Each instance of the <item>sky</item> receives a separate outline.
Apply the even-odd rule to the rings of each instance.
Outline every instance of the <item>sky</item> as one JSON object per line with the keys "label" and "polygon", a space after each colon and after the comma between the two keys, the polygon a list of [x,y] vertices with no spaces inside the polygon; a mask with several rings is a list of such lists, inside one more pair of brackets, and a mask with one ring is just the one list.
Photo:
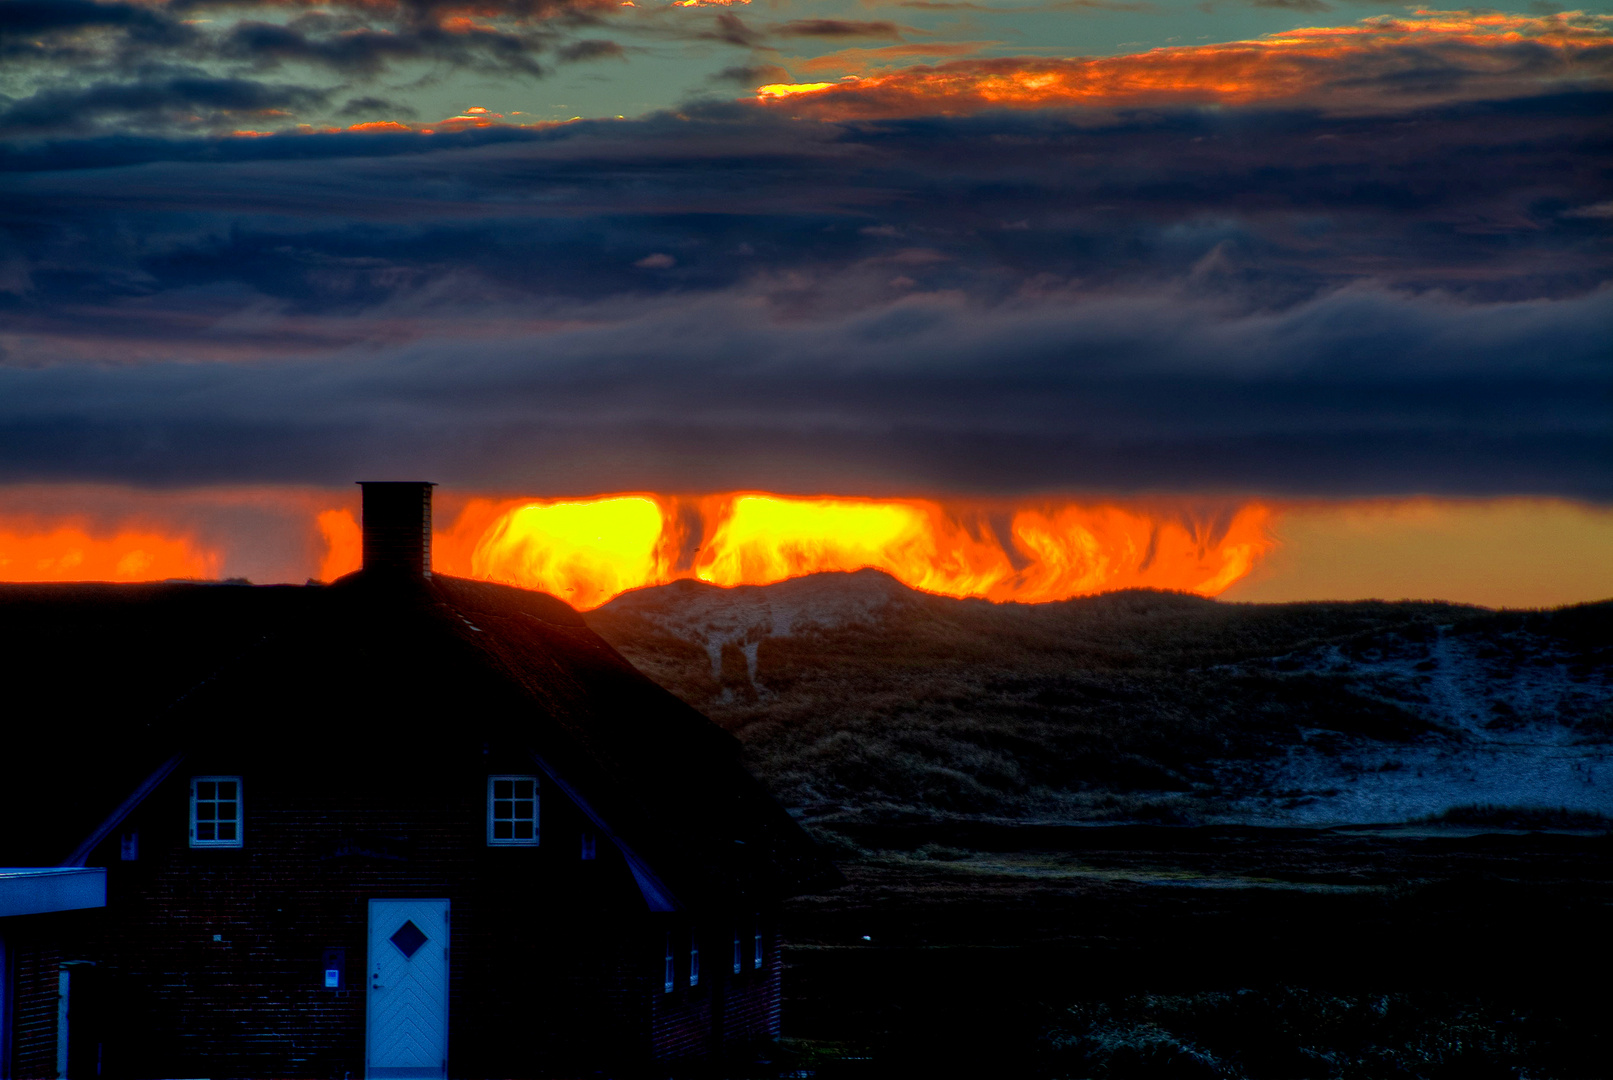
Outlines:
{"label": "sky", "polygon": [[[587,499],[611,493],[770,493],[993,506],[1000,521],[1047,506],[1118,507],[1217,546],[1229,508],[1263,507],[1270,542],[1224,595],[1235,600],[1420,596],[1520,606],[1613,596],[1613,247],[1613,6],[1445,10],[1333,0],[750,1],[550,0],[279,2],[0,0],[0,574],[74,574],[62,546],[101,544],[114,571],[297,581],[324,569],[331,541],[318,514],[349,506],[353,479],[430,478],[466,500]],[[1029,556],[1006,523],[1000,541],[1017,574]]]}

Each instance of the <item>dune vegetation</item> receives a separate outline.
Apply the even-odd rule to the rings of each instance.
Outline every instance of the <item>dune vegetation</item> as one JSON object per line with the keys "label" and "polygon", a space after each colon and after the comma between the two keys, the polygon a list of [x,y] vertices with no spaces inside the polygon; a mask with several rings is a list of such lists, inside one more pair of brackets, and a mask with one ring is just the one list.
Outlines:
{"label": "dune vegetation", "polygon": [[1056,820],[1195,820],[1223,812],[1239,798],[1273,788],[1275,771],[1300,751],[1349,775],[1393,772],[1409,748],[1439,746],[1445,752],[1492,741],[1589,746],[1613,737],[1613,601],[1545,611],[1503,612],[1436,602],[1232,604],[1169,592],[1128,591],[1041,605],[997,604],[919,594],[872,570],[725,591],[690,581],[627,594],[587,616],[589,623],[636,664],[742,739],[748,764],[792,810],[819,821],[955,816]]}

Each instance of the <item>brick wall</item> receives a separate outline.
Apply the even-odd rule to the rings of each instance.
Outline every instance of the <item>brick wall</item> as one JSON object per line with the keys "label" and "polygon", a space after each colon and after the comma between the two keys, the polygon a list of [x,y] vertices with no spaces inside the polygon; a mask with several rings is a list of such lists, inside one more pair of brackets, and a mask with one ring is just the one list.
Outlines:
{"label": "brick wall", "polygon": [[[731,955],[732,923],[673,926],[675,973],[673,993],[664,993],[664,980],[658,979],[650,998],[650,1041],[653,1060],[662,1061],[714,1055],[778,1036],[779,1031],[782,967],[780,944],[773,912],[768,912],[764,924],[764,963],[760,971],[751,966],[751,941],[745,939],[740,973],[733,973]],[[701,984],[692,988],[688,984],[688,944],[691,928],[702,940]]]}
{"label": "brick wall", "polygon": [[18,1080],[38,1080],[57,1077],[58,978],[63,955],[54,935],[47,928],[36,926],[7,930],[13,980],[11,991],[11,1031],[12,1076]]}
{"label": "brick wall", "polygon": [[[647,913],[620,855],[603,842],[593,862],[578,858],[579,817],[552,789],[542,793],[542,846],[535,848],[489,848],[485,843],[485,778],[488,773],[523,771],[518,763],[481,760],[450,770],[437,761],[413,776],[388,769],[384,784],[349,773],[310,783],[280,769],[231,760],[195,760],[151,796],[126,827],[140,834],[140,860],[122,863],[114,836],[93,861],[109,867],[109,904],[104,930],[89,947],[102,961],[110,997],[118,1003],[104,1036],[108,1073],[125,1075],[360,1076],[363,1070],[368,899],[446,897],[451,901],[449,1055],[454,1075],[540,1075],[575,1060],[599,1063],[645,1050]],[[208,774],[243,775],[244,848],[194,850],[187,845],[189,776]],[[322,990],[324,951],[346,948],[349,992]]]}

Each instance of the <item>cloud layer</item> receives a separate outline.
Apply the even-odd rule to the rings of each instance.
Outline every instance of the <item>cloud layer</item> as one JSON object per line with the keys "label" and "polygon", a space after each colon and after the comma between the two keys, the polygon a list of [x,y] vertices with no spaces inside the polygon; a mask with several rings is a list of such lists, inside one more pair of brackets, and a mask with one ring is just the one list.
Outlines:
{"label": "cloud layer", "polygon": [[[967,114],[989,109],[1034,109],[1071,105],[1136,106],[1277,102],[1355,111],[1546,92],[1567,87],[1608,86],[1613,77],[1613,17],[1577,13],[1549,16],[1420,12],[1407,18],[1382,16],[1354,25],[1293,30],[1250,41],[1164,48],[1108,58],[1014,57],[964,60],[886,70],[869,66],[887,61],[889,50],[848,50],[839,69],[850,72],[843,82],[763,85],[758,98],[799,115],[838,119]],[[805,70],[835,71],[837,56],[813,60]]]}
{"label": "cloud layer", "polygon": [[[357,119],[355,130],[245,138],[179,135],[193,115],[207,131],[304,110],[388,105],[271,77],[281,63],[371,70],[357,7],[291,8],[280,24],[211,31],[209,50],[238,41],[259,74],[185,74],[165,60],[137,73],[104,45],[148,35],[159,60],[188,41],[183,7],[12,4],[6,49],[86,49],[90,28],[112,28],[86,78],[0,104],[0,397],[0,481],[341,483],[359,474],[420,473],[451,484],[585,493],[619,489],[1006,493],[1060,489],[1318,494],[1552,494],[1613,500],[1606,338],[1612,322],[1605,23],[1592,17],[1433,15],[1101,60],[974,60],[888,72],[772,100],[699,104],[635,120],[523,125],[479,109],[436,124]],[[584,8],[543,3],[490,9],[383,4],[394,38],[472,49],[503,49],[476,27],[540,36],[544,63],[615,57],[606,38],[553,38],[555,26],[586,27]],[[874,20],[787,20],[766,34],[872,41],[913,31]],[[694,13],[748,50],[765,34],[728,14]]]}

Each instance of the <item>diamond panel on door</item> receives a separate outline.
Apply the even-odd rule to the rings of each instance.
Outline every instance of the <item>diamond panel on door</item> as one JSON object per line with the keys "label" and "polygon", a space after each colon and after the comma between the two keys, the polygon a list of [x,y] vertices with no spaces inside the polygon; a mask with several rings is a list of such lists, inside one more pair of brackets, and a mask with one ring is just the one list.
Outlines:
{"label": "diamond panel on door", "polygon": [[403,925],[389,938],[404,955],[406,959],[411,959],[416,951],[430,939],[418,928],[412,920],[406,920]]}

